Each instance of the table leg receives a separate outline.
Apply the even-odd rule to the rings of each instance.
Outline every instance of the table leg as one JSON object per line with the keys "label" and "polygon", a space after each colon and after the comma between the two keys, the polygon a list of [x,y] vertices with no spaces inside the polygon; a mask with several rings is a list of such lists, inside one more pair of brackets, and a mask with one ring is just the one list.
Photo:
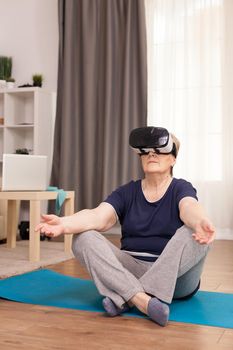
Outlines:
{"label": "table leg", "polygon": [[[65,200],[64,207],[64,212],[65,216],[72,215],[74,212],[74,197],[73,197]],[[71,253],[72,237],[74,236],[70,234],[66,234],[68,235],[64,235],[64,251],[67,253]]]}
{"label": "table leg", "polygon": [[35,227],[40,221],[40,201],[38,200],[30,200],[30,222],[29,243],[29,260],[32,262],[36,262],[40,260],[40,232],[35,232]]}
{"label": "table leg", "polygon": [[7,213],[7,247],[10,248],[15,248],[16,246],[16,239],[18,220],[18,207],[17,202],[19,201],[13,200],[8,200]]}

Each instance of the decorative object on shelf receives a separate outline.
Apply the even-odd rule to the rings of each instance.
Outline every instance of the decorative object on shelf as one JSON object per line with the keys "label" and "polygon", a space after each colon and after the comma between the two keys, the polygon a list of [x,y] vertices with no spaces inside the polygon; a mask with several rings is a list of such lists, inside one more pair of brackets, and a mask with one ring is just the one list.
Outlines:
{"label": "decorative object on shelf", "polygon": [[10,78],[11,77],[12,65],[12,57],[0,56],[0,86],[1,88],[6,86],[6,80]]}
{"label": "decorative object on shelf", "polygon": [[43,77],[43,75],[41,74],[35,74],[32,76],[33,82],[33,86],[36,87],[42,87]]}
{"label": "decorative object on shelf", "polygon": [[4,125],[4,117],[0,117],[0,125]]}
{"label": "decorative object on shelf", "polygon": [[15,153],[18,154],[23,154],[26,155],[24,154],[29,155],[31,150],[30,150],[26,148],[20,148],[16,149]]}
{"label": "decorative object on shelf", "polygon": [[7,88],[14,88],[15,86],[15,79],[11,77],[9,78],[7,78],[6,83]]}
{"label": "decorative object on shelf", "polygon": [[33,87],[33,85],[26,83],[28,84],[24,84],[17,87],[19,88],[29,88]]}

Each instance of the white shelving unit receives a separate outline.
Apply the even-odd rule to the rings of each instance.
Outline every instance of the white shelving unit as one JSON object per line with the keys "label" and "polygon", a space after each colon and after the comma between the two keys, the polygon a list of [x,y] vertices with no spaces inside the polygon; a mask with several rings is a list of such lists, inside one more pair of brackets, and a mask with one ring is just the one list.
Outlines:
{"label": "white shelving unit", "polygon": [[[48,91],[42,88],[17,88],[15,89],[0,89],[0,121],[3,117],[3,124],[0,124],[0,178],[2,175],[2,163],[3,153],[15,153],[16,149],[26,148],[30,150],[30,154],[47,155],[48,159],[48,180],[51,173],[53,141],[53,134],[55,115],[55,109],[56,95],[54,92]],[[0,206],[0,216],[5,214],[3,206]],[[0,231],[0,239],[2,238]]]}

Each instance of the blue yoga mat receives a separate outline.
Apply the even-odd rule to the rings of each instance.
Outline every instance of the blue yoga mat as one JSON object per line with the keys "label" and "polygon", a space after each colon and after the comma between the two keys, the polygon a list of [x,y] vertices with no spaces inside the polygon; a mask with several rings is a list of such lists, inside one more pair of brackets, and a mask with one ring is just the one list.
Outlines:
{"label": "blue yoga mat", "polygon": [[[14,301],[33,304],[58,307],[98,312],[104,312],[102,305],[102,297],[98,292],[93,281],[70,277],[55,272],[51,270],[44,269],[8,278],[0,281],[0,297]],[[189,300],[175,301],[170,305],[170,315],[169,320],[173,321],[220,327],[229,328],[233,328],[233,294],[200,291]],[[129,313],[123,315],[138,317],[148,317],[133,308]]]}

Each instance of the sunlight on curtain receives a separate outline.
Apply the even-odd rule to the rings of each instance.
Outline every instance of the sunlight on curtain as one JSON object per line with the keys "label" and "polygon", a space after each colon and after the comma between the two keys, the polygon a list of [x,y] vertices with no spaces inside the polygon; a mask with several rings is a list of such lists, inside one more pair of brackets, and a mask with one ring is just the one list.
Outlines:
{"label": "sunlight on curtain", "polygon": [[226,12],[233,10],[233,0],[145,0],[147,28],[148,66],[148,125],[164,126],[175,134],[181,141],[181,148],[175,170],[175,176],[184,178],[192,182],[198,190],[199,197],[218,228],[224,229],[230,235],[233,228],[233,142],[230,137],[229,129],[232,131],[232,113],[230,90],[232,93],[232,81],[229,82],[230,76],[225,64],[233,57],[227,46],[233,40],[228,40],[230,35],[225,29],[230,26],[230,14]]}

